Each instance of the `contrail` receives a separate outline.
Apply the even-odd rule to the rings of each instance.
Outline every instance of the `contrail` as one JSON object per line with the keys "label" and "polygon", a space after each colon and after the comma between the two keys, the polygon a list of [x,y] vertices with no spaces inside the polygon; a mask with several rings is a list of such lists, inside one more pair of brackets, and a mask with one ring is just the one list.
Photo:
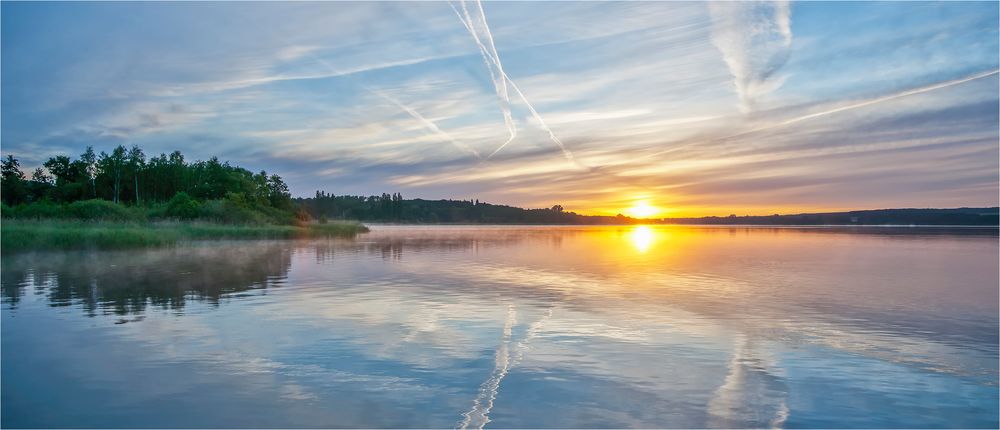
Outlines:
{"label": "contrail", "polygon": [[767,125],[726,137],[735,137],[759,131],[785,126],[799,122],[823,116],[872,105],[900,98],[932,91],[972,81],[1000,73],[1000,70],[994,70],[963,78],[939,83],[913,89],[844,106],[824,111],[793,118],[773,124]]}
{"label": "contrail", "polygon": [[523,93],[520,89],[513,81],[508,79],[510,84],[520,97],[526,106],[545,131],[548,133],[551,140],[558,145],[564,156],[568,161],[581,167],[586,167],[577,161],[573,155],[557,137],[548,125],[546,124],[541,116],[527,100]]}
{"label": "contrail", "polygon": [[920,94],[961,84],[991,76],[1000,73],[999,69],[979,73],[963,78],[941,82],[888,95],[874,98],[827,110],[788,119],[774,123],[764,125],[726,136],[702,141],[694,142],[649,154],[641,158],[649,158],[703,144],[717,142],[758,132],[773,129],[824,116],[873,105],[909,96]]}
{"label": "contrail", "polygon": [[462,143],[455,139],[449,134],[441,130],[434,122],[427,119],[418,112],[408,106],[403,104],[397,100],[380,91],[368,89],[369,91],[383,99],[388,101],[401,109],[420,122],[426,127],[451,143],[458,148],[472,153],[476,158],[481,160],[482,158],[478,151],[468,145]]}
{"label": "contrail", "polygon": [[[497,70],[497,77],[494,81],[504,84],[503,94],[506,94],[506,83],[511,86],[539,124],[549,135],[550,139],[558,146],[567,160],[580,167],[586,167],[576,160],[572,153],[568,150],[564,144],[554,133],[517,85],[505,72],[494,44],[492,35],[485,17],[485,13],[480,0],[475,0],[480,13],[480,20],[484,37],[492,49],[488,49],[479,37],[476,27],[469,14],[464,0],[460,0],[465,14],[465,18],[452,6],[468,31],[472,34],[474,40],[482,53],[490,58]],[[496,149],[487,159],[493,156],[507,145],[512,138]]]}
{"label": "contrail", "polygon": [[[383,99],[393,104],[418,121],[425,127],[446,140],[459,149],[472,153],[477,159],[482,160],[482,156],[472,147],[458,141],[449,134],[440,129],[434,122],[426,118],[414,109],[404,104],[382,92],[364,85],[360,85],[362,89]],[[338,69],[328,62],[310,52],[305,53],[314,60],[327,68],[332,72],[337,74],[341,73]]]}
{"label": "contrail", "polygon": [[[449,1],[449,5],[469,32],[473,37],[481,54],[483,60],[490,74],[491,81],[494,85],[499,105],[503,115],[505,125],[508,129],[509,137],[501,146],[487,157],[488,159],[517,137],[517,129],[512,117],[510,105],[510,97],[507,89],[506,78],[502,70],[502,66],[498,62],[494,47],[492,56],[486,49],[474,28],[472,20],[464,1],[462,3],[462,7],[464,14],[459,12],[455,7],[453,3]],[[499,73],[494,72],[494,68],[498,69]]]}

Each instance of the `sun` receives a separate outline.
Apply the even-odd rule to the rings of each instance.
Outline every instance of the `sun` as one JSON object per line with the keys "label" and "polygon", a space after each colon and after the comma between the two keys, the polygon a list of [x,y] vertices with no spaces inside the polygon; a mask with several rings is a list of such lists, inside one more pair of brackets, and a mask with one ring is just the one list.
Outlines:
{"label": "sun", "polygon": [[636,202],[633,206],[627,209],[626,212],[629,216],[636,218],[648,218],[660,213],[660,209],[649,204],[645,200],[641,200]]}

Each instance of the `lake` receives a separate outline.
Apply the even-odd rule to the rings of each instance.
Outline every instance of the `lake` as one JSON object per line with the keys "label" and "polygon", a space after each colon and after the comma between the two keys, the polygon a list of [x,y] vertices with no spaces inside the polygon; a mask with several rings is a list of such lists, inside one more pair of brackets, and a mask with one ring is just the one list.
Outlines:
{"label": "lake", "polygon": [[2,427],[488,427],[998,427],[998,237],[996,228],[808,228],[659,226],[611,227],[374,226],[372,232],[353,239],[294,241],[204,241],[162,249],[56,252],[5,255],[2,260]]}

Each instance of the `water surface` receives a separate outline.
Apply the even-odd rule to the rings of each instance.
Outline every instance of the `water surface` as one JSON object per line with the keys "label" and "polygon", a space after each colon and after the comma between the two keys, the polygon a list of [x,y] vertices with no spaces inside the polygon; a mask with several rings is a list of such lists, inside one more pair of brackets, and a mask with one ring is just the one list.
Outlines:
{"label": "water surface", "polygon": [[2,261],[2,427],[816,427],[998,427],[998,242],[996,229],[660,227],[377,227],[353,240],[201,242],[169,248],[121,251],[80,251],[5,255]]}

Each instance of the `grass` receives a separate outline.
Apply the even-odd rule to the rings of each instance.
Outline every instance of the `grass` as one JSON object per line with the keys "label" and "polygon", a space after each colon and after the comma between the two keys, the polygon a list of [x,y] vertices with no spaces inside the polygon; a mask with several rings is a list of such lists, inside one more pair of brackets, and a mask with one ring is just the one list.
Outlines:
{"label": "grass", "polygon": [[323,224],[308,224],[303,226],[281,225],[238,225],[197,222],[159,222],[145,223],[102,221],[14,220],[7,219],[0,226],[0,250],[4,253],[31,250],[96,248],[101,249],[165,246],[188,240],[233,239],[282,239],[328,237],[350,237],[369,230],[364,225],[354,222],[342,222]]}

